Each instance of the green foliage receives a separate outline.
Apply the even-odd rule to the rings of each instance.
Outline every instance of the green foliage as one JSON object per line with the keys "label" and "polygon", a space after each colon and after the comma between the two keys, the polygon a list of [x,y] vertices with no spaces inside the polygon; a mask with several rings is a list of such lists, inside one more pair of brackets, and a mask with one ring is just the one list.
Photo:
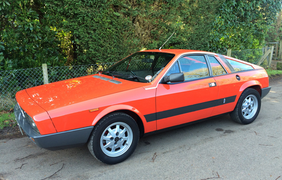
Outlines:
{"label": "green foliage", "polygon": [[256,64],[260,59],[263,55],[264,49],[262,48],[258,49],[252,49],[236,50],[232,50],[232,54],[231,56],[238,59],[246,61],[252,63]]}
{"label": "green foliage", "polygon": [[149,0],[141,0],[135,1],[121,0],[105,1],[101,0],[86,2],[79,0],[67,0],[61,1],[47,0],[46,6],[50,15],[58,17],[51,26],[60,27],[66,32],[71,32],[71,39],[73,47],[73,59],[75,59],[75,63],[84,64],[88,63],[117,61],[129,54],[142,49],[155,49],[160,47],[173,31],[176,31],[176,35],[166,44],[164,48],[179,48],[208,50],[208,41],[211,40],[210,30],[213,26],[213,20],[215,17],[215,10],[219,4],[219,0],[213,1],[206,0],[198,1],[191,1],[181,0],[177,2],[168,0],[155,1]]}
{"label": "green foliage", "polygon": [[274,19],[276,14],[281,8],[281,1],[271,0],[242,1],[234,0],[188,0],[180,0],[176,1],[168,0],[112,0],[108,1],[104,0],[87,1],[77,0],[3,0],[0,4],[0,69],[8,69],[38,67],[43,63],[55,66],[59,65],[92,64],[99,62],[115,62],[133,52],[145,49],[155,49],[160,47],[173,31],[177,32],[163,48],[176,48],[195,49],[219,52],[223,52],[227,49],[255,49],[260,47],[263,43],[268,28]]}
{"label": "green foliage", "polygon": [[271,76],[269,77],[277,75],[282,75],[282,70],[278,70],[266,69],[268,76]]}
{"label": "green foliage", "polygon": [[234,0],[225,0],[218,9],[217,13],[217,17],[215,20],[214,27],[211,33],[212,33],[214,37],[212,41],[210,42],[211,46],[211,50],[216,51],[222,51],[227,48],[228,49],[233,49],[237,50],[242,49],[256,49],[261,47],[264,43],[264,39],[266,35],[269,25],[275,20],[276,14],[280,11],[282,3],[281,1],[271,0],[242,1]]}
{"label": "green foliage", "polygon": [[282,9],[277,16],[277,18],[275,22],[270,26],[268,32],[266,36],[266,41],[269,42],[276,42],[282,40]]}
{"label": "green foliage", "polygon": [[52,30],[49,25],[49,16],[45,14],[46,9],[41,1],[23,0],[18,0],[10,1],[4,0],[0,5],[0,10],[1,14],[0,25],[1,29],[0,34],[0,69],[10,69],[34,67],[41,66],[42,63],[47,63],[50,65],[62,65],[65,59],[61,53],[60,54],[59,42],[56,38],[56,33],[58,32]]}
{"label": "green foliage", "polygon": [[105,3],[101,1],[91,2],[85,2],[78,0],[52,1],[47,1],[48,13],[58,19],[54,21],[50,24],[66,32],[71,32],[70,39],[72,43],[72,58],[76,64],[86,64],[98,62],[113,61],[119,60],[121,54],[123,55],[129,52],[124,51],[125,47],[123,42],[122,33],[123,27],[125,23],[119,17],[112,13],[111,4],[107,2]]}

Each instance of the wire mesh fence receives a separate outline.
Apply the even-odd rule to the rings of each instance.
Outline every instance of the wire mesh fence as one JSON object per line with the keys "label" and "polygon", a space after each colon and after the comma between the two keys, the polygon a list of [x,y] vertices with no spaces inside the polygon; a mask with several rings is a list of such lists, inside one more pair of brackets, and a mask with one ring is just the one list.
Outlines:
{"label": "wire mesh fence", "polygon": [[[44,73],[44,68],[38,67],[40,68],[18,69],[16,70],[0,71],[0,111],[8,111],[14,108],[15,102],[15,95],[17,91],[28,88],[44,84],[44,80],[46,83],[46,76]],[[78,77],[97,73],[100,70],[104,70],[115,63],[101,63],[99,64],[94,64],[75,66],[66,66],[54,67],[46,66],[45,70],[47,73],[47,82],[49,83]],[[266,48],[258,49],[232,50],[231,56],[242,60],[256,64],[260,61],[265,54],[269,47],[264,47]],[[271,58],[267,57],[260,65],[266,68],[270,65]],[[271,56],[271,54],[268,55]]]}
{"label": "wire mesh fence", "polygon": [[[0,111],[9,111],[14,108],[15,102],[15,95],[17,91],[28,88],[44,84],[43,68],[36,68],[22,69],[12,70],[0,71]],[[100,64],[94,64],[74,66],[47,67],[48,81],[49,83],[78,77],[83,76],[94,74],[101,70],[106,69],[114,63],[102,63]]]}

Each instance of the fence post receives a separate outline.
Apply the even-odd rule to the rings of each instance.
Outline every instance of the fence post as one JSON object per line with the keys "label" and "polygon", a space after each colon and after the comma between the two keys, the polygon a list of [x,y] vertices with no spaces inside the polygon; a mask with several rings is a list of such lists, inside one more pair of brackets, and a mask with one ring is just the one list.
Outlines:
{"label": "fence post", "polygon": [[269,49],[266,45],[264,48],[264,53],[263,51],[264,54],[260,59],[257,64],[258,65],[260,65],[263,61],[264,63],[264,60],[268,59],[268,58],[271,54],[271,52],[270,47]]}
{"label": "fence post", "polygon": [[227,56],[230,56],[231,58],[231,54],[232,50],[230,49],[229,49],[227,51]]}
{"label": "fence post", "polygon": [[271,51],[269,58],[268,66],[270,67],[271,65],[272,60],[273,56],[274,46],[272,46],[270,47]]}
{"label": "fence post", "polygon": [[48,84],[49,83],[48,80],[48,75],[47,64],[42,64],[43,78],[43,80],[44,84]]}

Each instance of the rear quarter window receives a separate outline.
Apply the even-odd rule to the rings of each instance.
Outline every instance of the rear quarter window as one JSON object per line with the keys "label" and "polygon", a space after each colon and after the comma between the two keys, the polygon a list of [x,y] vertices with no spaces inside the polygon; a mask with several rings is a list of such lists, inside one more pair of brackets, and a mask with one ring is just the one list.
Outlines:
{"label": "rear quarter window", "polygon": [[236,72],[241,71],[252,70],[253,68],[252,66],[245,64],[244,64],[240,62],[235,61],[228,59],[226,60],[229,62]]}

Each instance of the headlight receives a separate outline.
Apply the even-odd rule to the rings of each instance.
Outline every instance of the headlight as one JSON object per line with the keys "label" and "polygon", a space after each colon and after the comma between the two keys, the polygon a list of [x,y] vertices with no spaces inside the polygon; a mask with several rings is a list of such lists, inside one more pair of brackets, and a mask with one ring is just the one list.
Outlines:
{"label": "headlight", "polygon": [[40,134],[38,129],[34,121],[29,115],[25,113],[26,119],[26,120],[35,131]]}
{"label": "headlight", "polygon": [[27,114],[19,105],[18,103],[17,103],[14,109],[17,122],[23,125],[25,121],[26,122],[30,125],[32,129],[36,131],[36,132],[40,134],[40,133],[32,117]]}

